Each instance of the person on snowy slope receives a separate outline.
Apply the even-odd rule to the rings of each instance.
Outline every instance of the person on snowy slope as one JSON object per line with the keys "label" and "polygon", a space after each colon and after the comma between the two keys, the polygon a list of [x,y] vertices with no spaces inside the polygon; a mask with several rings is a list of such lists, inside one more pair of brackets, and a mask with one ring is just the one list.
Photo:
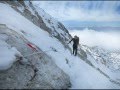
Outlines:
{"label": "person on snowy slope", "polygon": [[79,42],[79,37],[75,35],[74,38],[71,39],[68,44],[72,42],[70,41],[73,41],[73,55],[75,55],[76,57],[78,48]]}

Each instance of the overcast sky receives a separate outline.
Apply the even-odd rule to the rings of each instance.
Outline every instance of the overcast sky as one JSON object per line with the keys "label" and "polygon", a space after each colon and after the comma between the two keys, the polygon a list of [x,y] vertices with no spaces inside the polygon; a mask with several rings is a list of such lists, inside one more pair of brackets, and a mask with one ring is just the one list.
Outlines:
{"label": "overcast sky", "polygon": [[120,26],[120,1],[33,1],[34,4],[38,4],[40,8],[41,7],[43,9],[53,17],[58,20],[65,24],[67,26],[95,26],[93,25],[100,26],[98,25],[103,26]]}

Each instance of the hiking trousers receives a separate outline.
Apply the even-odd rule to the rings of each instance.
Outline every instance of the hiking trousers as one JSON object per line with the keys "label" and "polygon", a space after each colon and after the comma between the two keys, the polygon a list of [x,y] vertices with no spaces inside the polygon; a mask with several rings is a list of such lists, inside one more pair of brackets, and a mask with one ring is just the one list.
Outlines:
{"label": "hiking trousers", "polygon": [[73,43],[73,55],[75,55],[76,57],[77,53],[77,45],[74,45]]}

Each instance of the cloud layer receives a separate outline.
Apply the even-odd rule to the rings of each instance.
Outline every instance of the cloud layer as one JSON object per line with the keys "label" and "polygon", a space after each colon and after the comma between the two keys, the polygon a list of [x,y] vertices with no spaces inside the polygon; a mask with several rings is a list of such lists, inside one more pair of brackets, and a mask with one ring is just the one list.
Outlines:
{"label": "cloud layer", "polygon": [[120,31],[119,33],[117,32],[100,32],[92,30],[84,29],[86,30],[76,30],[70,31],[70,32],[72,36],[77,35],[80,37],[80,43],[85,45],[92,46],[98,46],[105,49],[112,51],[120,51]]}
{"label": "cloud layer", "polygon": [[118,1],[33,1],[33,3],[38,5],[42,8],[48,13],[55,18],[61,21],[73,20],[80,21],[120,21],[120,2]]}

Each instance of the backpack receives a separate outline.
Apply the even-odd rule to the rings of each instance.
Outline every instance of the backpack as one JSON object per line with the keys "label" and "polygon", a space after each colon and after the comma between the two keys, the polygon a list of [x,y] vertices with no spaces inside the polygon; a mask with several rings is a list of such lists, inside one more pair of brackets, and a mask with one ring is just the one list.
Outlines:
{"label": "backpack", "polygon": [[77,46],[79,43],[79,37],[75,36],[75,42]]}
{"label": "backpack", "polygon": [[77,39],[77,44],[79,44],[79,37],[75,38]]}

